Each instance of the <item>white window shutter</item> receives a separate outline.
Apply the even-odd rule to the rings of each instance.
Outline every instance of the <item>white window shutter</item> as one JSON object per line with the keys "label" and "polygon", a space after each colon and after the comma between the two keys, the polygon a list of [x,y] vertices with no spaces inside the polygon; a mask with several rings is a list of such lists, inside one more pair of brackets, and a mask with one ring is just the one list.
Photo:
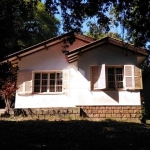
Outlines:
{"label": "white window shutter", "polygon": [[124,77],[125,81],[125,85],[126,89],[133,89],[134,88],[133,77],[133,65],[124,65],[124,75],[125,79]]}
{"label": "white window shutter", "polygon": [[124,71],[125,81],[125,85],[126,89],[141,89],[143,88],[142,83],[142,76],[141,69],[133,65],[124,65]]}
{"label": "white window shutter", "polygon": [[135,66],[134,67],[134,77],[135,89],[143,89],[142,78],[142,73],[141,69]]}
{"label": "white window shutter", "polygon": [[17,75],[17,84],[18,90],[17,91],[18,93],[22,93],[23,91],[23,87],[24,77],[23,72],[19,72],[18,70]]}
{"label": "white window shutter", "polygon": [[105,68],[105,64],[101,65],[103,66],[99,66],[99,69],[100,73],[98,81],[99,83],[99,89],[105,89],[106,87],[106,77]]}
{"label": "white window shutter", "polygon": [[32,72],[25,72],[24,75],[25,82],[24,80],[25,83],[25,87],[24,92],[27,93],[32,93]]}
{"label": "white window shutter", "polygon": [[16,91],[19,93],[23,93],[21,94],[25,93],[23,94],[32,93],[32,72],[18,72],[17,75],[17,85],[19,89]]}
{"label": "white window shutter", "polygon": [[69,70],[63,70],[63,92],[69,92]]}
{"label": "white window shutter", "polygon": [[96,89],[94,90],[99,89],[105,89],[106,87],[106,83],[105,68],[105,64],[104,64],[100,66],[93,66],[91,67],[92,75],[91,80],[92,78],[92,89]]}
{"label": "white window shutter", "polygon": [[92,88],[91,86],[92,89],[97,89],[98,87],[98,77],[99,71],[98,73],[99,69],[98,68],[100,67],[96,66],[91,66],[91,84]]}

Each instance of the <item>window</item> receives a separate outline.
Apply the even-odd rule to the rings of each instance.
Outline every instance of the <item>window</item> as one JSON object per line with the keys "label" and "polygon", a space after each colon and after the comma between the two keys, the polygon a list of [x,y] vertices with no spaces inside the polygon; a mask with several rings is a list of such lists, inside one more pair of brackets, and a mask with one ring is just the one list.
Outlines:
{"label": "window", "polygon": [[69,70],[64,70],[62,71],[48,71],[50,72],[42,71],[34,71],[32,72],[28,71],[24,71],[18,72],[17,77],[17,84],[19,88],[17,91],[18,93],[23,94],[41,93],[60,93],[69,92]]}
{"label": "window", "polygon": [[104,64],[103,65],[97,66],[92,66],[90,67],[91,73],[91,90],[108,89],[142,89],[142,80],[141,69],[133,65],[115,66],[108,66]]}
{"label": "window", "polygon": [[35,73],[34,76],[34,92],[42,93],[45,92],[62,92],[62,72],[53,72],[49,73]]}
{"label": "window", "polygon": [[109,68],[108,66],[107,71],[107,85],[108,89],[119,89],[123,88],[123,68],[121,67],[113,67]]}

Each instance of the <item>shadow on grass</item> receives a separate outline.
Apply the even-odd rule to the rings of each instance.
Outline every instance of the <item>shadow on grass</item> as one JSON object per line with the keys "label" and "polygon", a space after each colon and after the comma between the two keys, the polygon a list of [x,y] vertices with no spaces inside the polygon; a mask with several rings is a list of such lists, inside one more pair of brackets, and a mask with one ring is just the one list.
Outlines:
{"label": "shadow on grass", "polygon": [[0,121],[0,149],[14,149],[19,150],[30,149],[34,150],[35,149],[42,149],[57,150],[61,149],[66,150],[101,150],[107,149],[122,150],[150,150],[150,126],[138,123],[124,122],[119,122],[110,120],[100,121],[77,120],[75,121],[53,121],[39,120],[35,121],[31,120],[29,121]]}

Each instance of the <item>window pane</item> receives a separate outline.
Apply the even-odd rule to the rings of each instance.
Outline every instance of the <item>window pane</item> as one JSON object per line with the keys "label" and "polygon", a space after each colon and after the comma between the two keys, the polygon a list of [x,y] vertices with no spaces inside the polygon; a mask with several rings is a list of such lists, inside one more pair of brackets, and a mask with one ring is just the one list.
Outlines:
{"label": "window pane", "polygon": [[123,75],[116,75],[116,81],[123,81]]}
{"label": "window pane", "polygon": [[113,82],[109,82],[108,85],[109,88],[114,89],[115,89],[115,83]]}
{"label": "window pane", "polygon": [[117,68],[113,67],[115,68],[108,68],[108,88],[114,89],[117,88],[123,88],[123,69],[121,68]]}
{"label": "window pane", "polygon": [[116,74],[122,74],[122,68],[116,68]]}
{"label": "window pane", "polygon": [[47,86],[42,86],[42,92],[47,92]]}
{"label": "window pane", "polygon": [[55,79],[55,73],[50,73],[50,80],[53,79]]}
{"label": "window pane", "polygon": [[40,92],[40,82],[41,74],[39,73],[35,73],[34,78],[35,76],[34,81],[34,92]]}
{"label": "window pane", "polygon": [[39,73],[35,73],[35,75],[34,79],[40,79],[40,75],[42,74]]}
{"label": "window pane", "polygon": [[47,72],[46,74],[42,74],[42,79],[47,79],[48,75]]}
{"label": "window pane", "polygon": [[55,73],[50,73],[50,80],[49,84],[50,84],[49,92],[55,92],[55,85],[56,87],[55,82],[56,79],[55,78]]}
{"label": "window pane", "polygon": [[40,85],[40,80],[35,80],[34,83],[35,87],[37,85]]}
{"label": "window pane", "polygon": [[117,82],[116,85],[117,88],[123,88],[123,82]]}
{"label": "window pane", "polygon": [[47,92],[47,80],[42,80],[42,92]]}
{"label": "window pane", "polygon": [[114,74],[114,68],[108,68],[108,74]]}
{"label": "window pane", "polygon": [[47,80],[42,80],[42,86],[45,85],[47,85]]}
{"label": "window pane", "polygon": [[62,73],[57,73],[57,79],[62,79]]}
{"label": "window pane", "polygon": [[55,85],[55,80],[50,80],[50,85]]}
{"label": "window pane", "polygon": [[50,92],[55,92],[55,86],[50,86]]}
{"label": "window pane", "polygon": [[108,68],[108,88],[113,89],[115,88],[115,77],[114,68]]}
{"label": "window pane", "polygon": [[57,86],[56,88],[56,92],[62,92],[62,86]]}
{"label": "window pane", "polygon": [[57,80],[57,85],[62,85],[62,80]]}
{"label": "window pane", "polygon": [[40,92],[40,86],[34,86],[34,92]]}
{"label": "window pane", "polygon": [[114,81],[115,80],[114,75],[108,75],[108,81]]}

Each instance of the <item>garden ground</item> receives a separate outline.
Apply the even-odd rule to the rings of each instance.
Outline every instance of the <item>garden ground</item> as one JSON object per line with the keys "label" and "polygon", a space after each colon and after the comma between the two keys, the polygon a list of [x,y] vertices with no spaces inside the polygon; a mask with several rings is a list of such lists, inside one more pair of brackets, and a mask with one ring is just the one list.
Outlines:
{"label": "garden ground", "polygon": [[30,149],[34,150],[35,149],[40,149],[57,150],[61,149],[66,150],[89,150],[87,149],[94,150],[107,150],[111,149],[118,150],[150,150],[150,124],[144,124],[139,121],[135,121],[107,120],[91,120],[84,118],[77,119],[67,118],[63,119],[59,118],[52,118],[48,120],[20,119],[22,118],[0,119],[0,149],[6,150],[9,149],[23,150]]}

